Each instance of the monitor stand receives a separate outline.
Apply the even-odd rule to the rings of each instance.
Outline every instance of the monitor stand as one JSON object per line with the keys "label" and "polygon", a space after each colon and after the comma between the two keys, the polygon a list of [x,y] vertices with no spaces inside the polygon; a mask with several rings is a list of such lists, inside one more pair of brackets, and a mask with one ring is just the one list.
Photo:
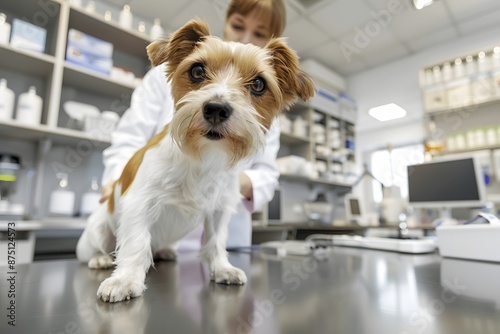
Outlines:
{"label": "monitor stand", "polygon": [[436,227],[444,225],[457,225],[458,221],[452,217],[451,207],[443,207],[439,209],[439,216],[438,218],[434,220],[432,224]]}

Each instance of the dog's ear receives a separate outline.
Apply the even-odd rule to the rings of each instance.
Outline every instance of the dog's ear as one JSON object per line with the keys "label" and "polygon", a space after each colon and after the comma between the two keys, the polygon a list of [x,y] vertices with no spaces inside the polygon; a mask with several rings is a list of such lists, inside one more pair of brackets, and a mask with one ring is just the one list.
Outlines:
{"label": "dog's ear", "polygon": [[157,40],[148,45],[147,52],[152,65],[157,66],[165,62],[167,62],[174,68],[186,57],[192,52],[198,42],[202,40],[206,36],[210,35],[209,27],[205,22],[198,20],[191,20],[178,30],[172,34],[168,40]]}
{"label": "dog's ear", "polygon": [[270,50],[273,57],[274,67],[285,96],[291,94],[300,96],[305,101],[314,96],[315,90],[312,78],[300,69],[299,64],[298,57],[294,51],[289,47],[287,45],[284,38],[276,38],[268,42],[266,49]]}

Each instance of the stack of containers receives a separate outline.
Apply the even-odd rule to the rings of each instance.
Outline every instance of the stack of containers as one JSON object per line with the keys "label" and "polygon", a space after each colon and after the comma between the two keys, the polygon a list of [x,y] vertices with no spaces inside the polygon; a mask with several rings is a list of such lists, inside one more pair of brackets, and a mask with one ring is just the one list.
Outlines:
{"label": "stack of containers", "polygon": [[66,59],[68,62],[76,64],[89,70],[97,72],[104,75],[109,75],[113,66],[113,61],[112,57],[113,53],[113,44],[99,39],[71,28],[68,35],[68,42],[66,55]]}

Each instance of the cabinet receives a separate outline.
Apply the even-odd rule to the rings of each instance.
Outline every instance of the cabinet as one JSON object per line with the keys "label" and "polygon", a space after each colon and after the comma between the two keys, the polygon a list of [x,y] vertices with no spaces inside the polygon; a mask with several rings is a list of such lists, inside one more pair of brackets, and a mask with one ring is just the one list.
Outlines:
{"label": "cabinet", "polygon": [[460,153],[487,148],[493,148],[500,147],[500,114],[496,111],[500,105],[500,46],[494,46],[464,55],[422,68],[420,72],[420,83],[423,101],[428,128],[428,135],[437,147],[431,147],[431,151],[441,154],[446,153]]}
{"label": "cabinet", "polygon": [[130,81],[117,80],[66,61],[66,50],[69,30],[74,29],[113,44],[113,66],[125,68],[131,71],[137,79],[143,77],[150,67],[145,47],[151,42],[147,34],[134,29],[124,29],[113,20],[104,20],[104,10],[110,10],[114,19],[118,17],[119,8],[108,7],[104,4],[98,4],[96,12],[90,12],[65,0],[8,0],[0,2],[0,12],[6,14],[8,22],[12,24],[14,17],[46,29],[46,53],[37,53],[15,48],[10,45],[0,45],[0,78],[7,78],[8,86],[16,95],[16,108],[18,95],[28,90],[29,86],[35,86],[38,94],[43,98],[42,120],[40,125],[26,125],[19,123],[14,119],[0,120],[0,153],[13,153],[21,156],[24,169],[32,169],[36,171],[35,185],[29,185],[21,178],[13,201],[22,203],[28,210],[28,218],[41,218],[47,215],[48,198],[50,193],[57,185],[56,172],[61,171],[68,172],[71,188],[77,194],[75,208],[77,213],[81,195],[88,188],[92,176],[101,176],[103,167],[101,161],[102,150],[110,145],[110,138],[98,132],[87,133],[74,123],[63,110],[63,106],[66,101],[75,101],[94,105],[101,111],[113,111],[121,115],[128,107],[131,95],[140,80]]}

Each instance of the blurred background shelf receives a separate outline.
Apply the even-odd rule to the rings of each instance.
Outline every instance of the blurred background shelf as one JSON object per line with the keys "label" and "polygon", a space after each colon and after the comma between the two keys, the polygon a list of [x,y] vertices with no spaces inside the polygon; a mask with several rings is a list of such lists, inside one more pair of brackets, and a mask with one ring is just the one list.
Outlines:
{"label": "blurred background shelf", "polygon": [[65,62],[64,69],[63,81],[65,85],[70,85],[91,91],[120,98],[123,93],[129,93],[131,94],[136,87],[136,85],[132,83],[124,83],[93,71],[90,71],[77,65]]}
{"label": "blurred background shelf", "polygon": [[37,53],[14,48],[8,45],[0,45],[0,61],[1,59],[0,67],[9,69],[10,70],[25,74],[42,77],[47,77],[51,75],[53,70],[55,59],[52,55]]}

